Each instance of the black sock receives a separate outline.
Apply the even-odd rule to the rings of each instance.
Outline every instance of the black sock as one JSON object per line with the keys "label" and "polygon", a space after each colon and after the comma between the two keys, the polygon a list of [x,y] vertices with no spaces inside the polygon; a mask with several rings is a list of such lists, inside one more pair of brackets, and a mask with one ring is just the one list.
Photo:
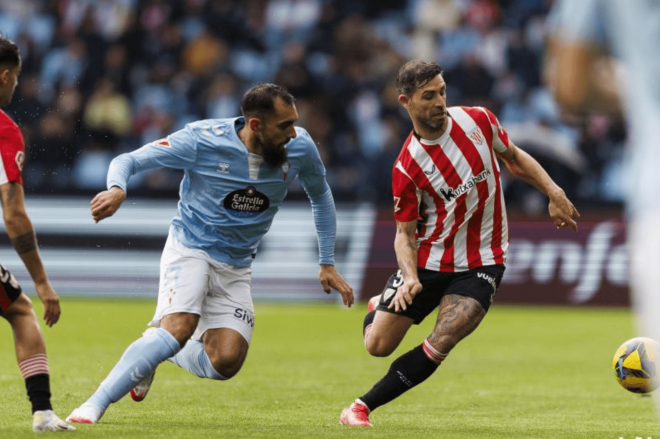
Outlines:
{"label": "black sock", "polygon": [[50,399],[51,397],[49,381],[49,375],[44,373],[31,376],[26,379],[25,380],[28,397],[32,404],[32,412],[43,410],[52,410]]}
{"label": "black sock", "polygon": [[424,352],[421,345],[396,359],[392,364],[387,374],[378,382],[363,396],[359,398],[372,411],[398,397],[408,390],[424,381],[433,374],[439,365],[429,359]]}
{"label": "black sock", "polygon": [[363,337],[367,326],[373,323],[375,316],[376,312],[375,310],[366,314],[363,325]]}

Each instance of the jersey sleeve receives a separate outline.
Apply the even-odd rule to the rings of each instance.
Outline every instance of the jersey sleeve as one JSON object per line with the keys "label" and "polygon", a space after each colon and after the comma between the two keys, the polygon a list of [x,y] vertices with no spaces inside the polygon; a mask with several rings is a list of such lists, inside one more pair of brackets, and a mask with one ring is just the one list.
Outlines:
{"label": "jersey sleeve", "polygon": [[305,130],[301,130],[298,135],[307,141],[307,151],[306,158],[298,176],[308,194],[313,195],[314,189],[318,188],[319,194],[320,196],[324,191],[326,179],[326,171],[318,150],[310,135]]}
{"label": "jersey sleeve", "polygon": [[196,161],[197,147],[196,133],[194,128],[187,126],[185,128],[174,133],[165,138],[149,143],[142,148],[146,154],[145,154],[155,167],[165,167],[177,169],[188,169],[192,167]]}
{"label": "jersey sleeve", "polygon": [[149,143],[130,153],[120,155],[111,162],[107,177],[107,187],[117,186],[126,191],[127,183],[130,176],[147,170],[164,167],[176,169],[189,169],[195,164],[197,152],[197,142],[193,127],[187,126],[185,128],[170,135],[166,138]]}
{"label": "jersey sleeve", "polygon": [[0,169],[0,184],[15,182],[23,185],[22,172],[25,154],[24,149],[24,143],[22,135],[18,127],[12,126],[7,126],[0,133],[0,154],[1,158]]}
{"label": "jersey sleeve", "polygon": [[393,171],[392,188],[394,199],[394,217],[396,221],[403,222],[408,222],[418,220],[418,215],[419,203],[417,195],[417,187],[412,179],[403,166],[399,159],[395,165]]}
{"label": "jersey sleeve", "polygon": [[510,141],[508,134],[504,128],[500,124],[497,118],[489,109],[483,108],[483,109],[487,116],[492,130],[492,148],[498,153],[503,153],[508,147]]}

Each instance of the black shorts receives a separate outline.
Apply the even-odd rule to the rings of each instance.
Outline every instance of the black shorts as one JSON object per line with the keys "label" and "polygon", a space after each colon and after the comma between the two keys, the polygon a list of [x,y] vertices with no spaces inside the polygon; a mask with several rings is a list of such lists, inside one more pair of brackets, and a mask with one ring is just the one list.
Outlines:
{"label": "black shorts", "polygon": [[[505,270],[504,265],[491,265],[476,268],[468,271],[447,273],[434,271],[418,268],[418,275],[423,288],[414,298],[412,304],[407,306],[407,310],[396,313],[412,318],[415,324],[421,323],[428,314],[438,307],[443,297],[448,294],[456,294],[476,299],[487,312],[501,281]],[[403,282],[400,269],[390,277],[381,295],[377,310],[394,313],[394,309],[388,308],[398,288]]]}
{"label": "black shorts", "polygon": [[12,274],[0,263],[0,314],[1,316],[20,295],[22,291],[20,286]]}

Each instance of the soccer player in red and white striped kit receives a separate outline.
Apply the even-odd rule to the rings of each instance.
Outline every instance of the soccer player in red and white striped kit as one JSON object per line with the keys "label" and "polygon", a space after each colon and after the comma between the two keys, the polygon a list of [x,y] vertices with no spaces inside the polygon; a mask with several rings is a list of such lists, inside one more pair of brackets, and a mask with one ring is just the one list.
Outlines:
{"label": "soccer player in red and white striped kit", "polygon": [[[44,321],[50,327],[59,320],[60,312],[59,298],[49,282],[41,260],[33,227],[24,205],[24,193],[22,183],[22,168],[24,160],[24,142],[19,127],[0,109],[0,198],[6,230],[15,250],[21,258],[34,282],[36,291],[44,305]],[[14,336],[18,365],[26,384],[26,389],[32,406],[33,420],[33,428],[34,432],[76,430],[61,419],[52,411],[49,375],[49,369],[44,340],[30,300],[22,291],[20,286],[12,274],[0,263],[0,315],[10,323]],[[0,107],[4,107],[11,102],[21,67],[21,59],[19,50],[16,44],[0,34]]]}
{"label": "soccer player in red and white striped kit", "polygon": [[339,423],[351,426],[371,426],[368,416],[370,412],[394,399],[431,376],[458,342],[474,331],[486,314],[503,276],[508,245],[508,230],[498,158],[502,160],[513,175],[534,186],[549,198],[549,214],[558,229],[568,227],[577,230],[578,211],[535,159],[514,145],[493,114],[484,107],[447,107],[443,70],[438,64],[411,60],[400,68],[396,80],[399,101],[409,113],[414,129],[405,142],[393,170],[394,215],[396,222],[395,249],[399,271],[390,277],[382,294],[371,299],[364,325],[364,338],[367,351],[377,357],[388,356],[396,349],[412,324],[418,324],[439,306],[438,317],[432,333],[417,347],[397,358],[383,378],[342,412]]}

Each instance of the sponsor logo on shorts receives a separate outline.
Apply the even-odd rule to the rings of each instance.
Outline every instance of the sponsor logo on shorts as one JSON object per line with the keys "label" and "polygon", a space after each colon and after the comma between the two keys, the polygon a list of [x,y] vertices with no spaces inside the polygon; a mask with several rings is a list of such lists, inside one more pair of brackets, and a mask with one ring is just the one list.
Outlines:
{"label": "sponsor logo on shorts", "polygon": [[478,273],[477,274],[478,278],[480,278],[486,280],[492,287],[494,291],[497,289],[497,285],[495,279],[495,278],[484,273],[480,273],[482,272]]}
{"label": "sponsor logo on shorts", "polygon": [[245,322],[250,328],[254,328],[254,318],[250,310],[243,309],[237,308],[234,313],[233,316]]}

